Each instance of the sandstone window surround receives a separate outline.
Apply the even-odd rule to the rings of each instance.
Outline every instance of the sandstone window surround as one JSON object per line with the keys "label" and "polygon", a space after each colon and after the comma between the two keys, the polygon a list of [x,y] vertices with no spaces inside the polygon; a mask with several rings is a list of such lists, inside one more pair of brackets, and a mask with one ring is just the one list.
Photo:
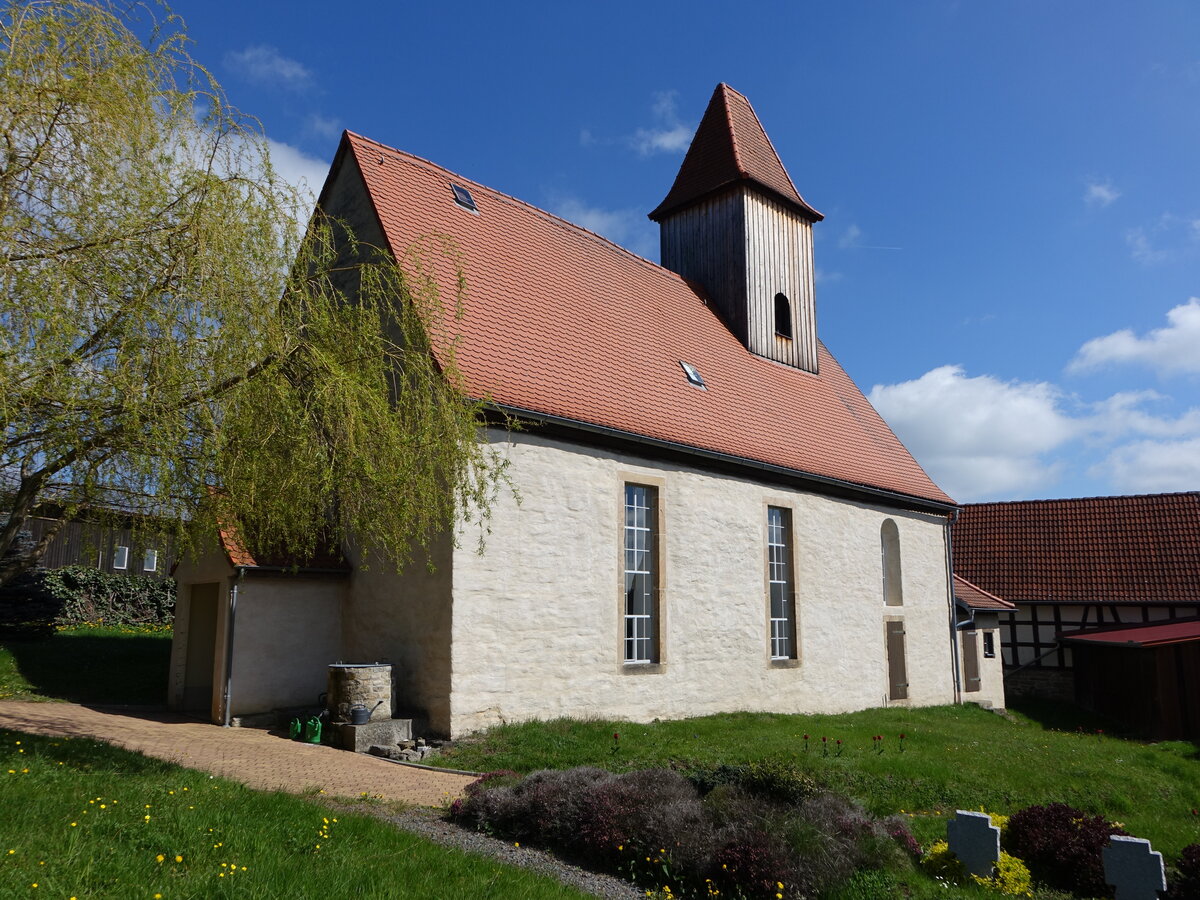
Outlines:
{"label": "sandstone window surround", "polygon": [[658,489],[650,485],[626,483],[624,487],[623,593],[624,597],[623,631],[623,659],[626,666],[653,665],[659,662],[659,625],[660,615],[658,598],[660,575],[659,547],[660,531]]}
{"label": "sandstone window surround", "polygon": [[772,661],[797,659],[792,513],[790,509],[768,505],[767,512],[767,580],[768,584],[770,657]]}

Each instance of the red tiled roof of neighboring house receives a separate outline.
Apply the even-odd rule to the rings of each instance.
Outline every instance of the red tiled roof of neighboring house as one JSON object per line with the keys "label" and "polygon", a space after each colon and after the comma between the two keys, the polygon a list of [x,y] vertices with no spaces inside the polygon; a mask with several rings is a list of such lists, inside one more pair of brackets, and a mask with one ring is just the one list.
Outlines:
{"label": "red tiled roof of neighboring house", "polygon": [[1137,648],[1152,647],[1200,640],[1200,617],[1188,619],[1113,629],[1076,631],[1061,634],[1060,638],[1065,641],[1106,646]]}
{"label": "red tiled roof of neighboring house", "polygon": [[804,201],[795,187],[747,98],[723,82],[715,90],[675,180],[666,197],[649,216],[657,220],[710,194],[738,183],[749,182],[765,189],[812,221],[819,221],[824,217]]}
{"label": "red tiled roof of neighboring house", "polygon": [[1013,602],[1055,602],[1067,604],[1200,604],[1200,492],[970,504],[963,506],[953,532],[955,570],[979,586]]}
{"label": "red tiled roof of neighboring house", "polygon": [[[456,264],[441,251],[447,238],[458,255],[467,286],[461,317],[455,318],[450,301],[434,331],[435,352],[444,360],[451,341],[468,393],[504,408],[527,411],[650,439],[943,504],[954,502],[933,483],[825,348],[819,347],[819,376],[751,354],[734,338],[697,288],[675,274],[571,223],[430,163],[348,132],[337,160],[356,160],[390,249],[403,262],[416,247],[449,301],[456,284]],[[468,188],[477,204],[478,214],[455,203],[451,185]],[[708,389],[689,385],[681,361],[697,367]]]}
{"label": "red tiled roof of neighboring house", "polygon": [[953,578],[955,597],[972,609],[981,610],[1007,611],[1016,610],[1015,605],[980,588],[956,573]]}

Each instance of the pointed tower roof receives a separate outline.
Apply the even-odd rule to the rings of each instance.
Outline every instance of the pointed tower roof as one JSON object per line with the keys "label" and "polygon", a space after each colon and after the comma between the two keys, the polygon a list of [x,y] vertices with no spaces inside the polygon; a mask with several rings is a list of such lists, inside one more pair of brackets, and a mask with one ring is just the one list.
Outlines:
{"label": "pointed tower roof", "polygon": [[805,202],[796,189],[747,98],[725,83],[719,83],[715,90],[671,189],[667,196],[648,217],[658,222],[671,213],[723,188],[739,183],[751,183],[771,194],[810,220],[819,221],[824,217]]}

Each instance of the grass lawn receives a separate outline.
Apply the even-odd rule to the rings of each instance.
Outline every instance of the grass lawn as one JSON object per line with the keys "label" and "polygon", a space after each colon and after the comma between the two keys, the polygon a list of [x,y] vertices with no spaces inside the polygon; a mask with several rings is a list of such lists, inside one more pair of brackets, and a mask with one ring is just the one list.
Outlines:
{"label": "grass lawn", "polygon": [[128,626],[78,626],[43,635],[0,636],[0,699],[31,700],[66,700],[82,703],[103,703],[137,705],[160,705],[165,703],[172,631],[163,628]]}
{"label": "grass lawn", "polygon": [[0,796],[4,797],[0,826],[0,897],[161,898],[390,898],[401,896],[449,898],[583,898],[582,894],[545,877],[437,846],[365,815],[335,813],[317,803],[287,795],[256,792],[224,780],[85,739],[44,738],[0,729]]}
{"label": "grass lawn", "polygon": [[[1057,731],[1028,716],[1014,715],[1012,721],[971,705],[920,709],[878,709],[836,716],[733,714],[645,724],[627,722],[559,720],[498,727],[463,743],[435,763],[479,771],[510,769],[519,771],[589,765],[620,771],[646,767],[701,766],[745,762],[770,756],[787,756],[822,782],[856,797],[875,814],[910,813],[914,833],[924,843],[945,835],[945,817],[958,808],[1010,813],[1032,804],[1063,802],[1122,823],[1131,834],[1150,839],[1156,849],[1173,858],[1186,845],[1200,840],[1200,819],[1192,810],[1200,806],[1200,752],[1189,742],[1142,743],[1090,732]],[[871,737],[884,735],[878,753]],[[898,735],[907,735],[902,752]]]}

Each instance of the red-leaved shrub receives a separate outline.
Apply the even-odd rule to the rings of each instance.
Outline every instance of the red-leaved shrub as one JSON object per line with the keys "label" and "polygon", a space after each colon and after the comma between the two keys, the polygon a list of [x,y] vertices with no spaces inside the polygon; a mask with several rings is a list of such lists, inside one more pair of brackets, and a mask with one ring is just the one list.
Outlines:
{"label": "red-leaved shrub", "polygon": [[1104,880],[1102,852],[1111,835],[1126,835],[1125,830],[1097,815],[1090,816],[1061,802],[1044,806],[1031,806],[1013,815],[1008,822],[1007,841],[1009,852],[1023,860],[1034,878],[1052,887],[1090,897],[1109,897],[1113,892]]}

